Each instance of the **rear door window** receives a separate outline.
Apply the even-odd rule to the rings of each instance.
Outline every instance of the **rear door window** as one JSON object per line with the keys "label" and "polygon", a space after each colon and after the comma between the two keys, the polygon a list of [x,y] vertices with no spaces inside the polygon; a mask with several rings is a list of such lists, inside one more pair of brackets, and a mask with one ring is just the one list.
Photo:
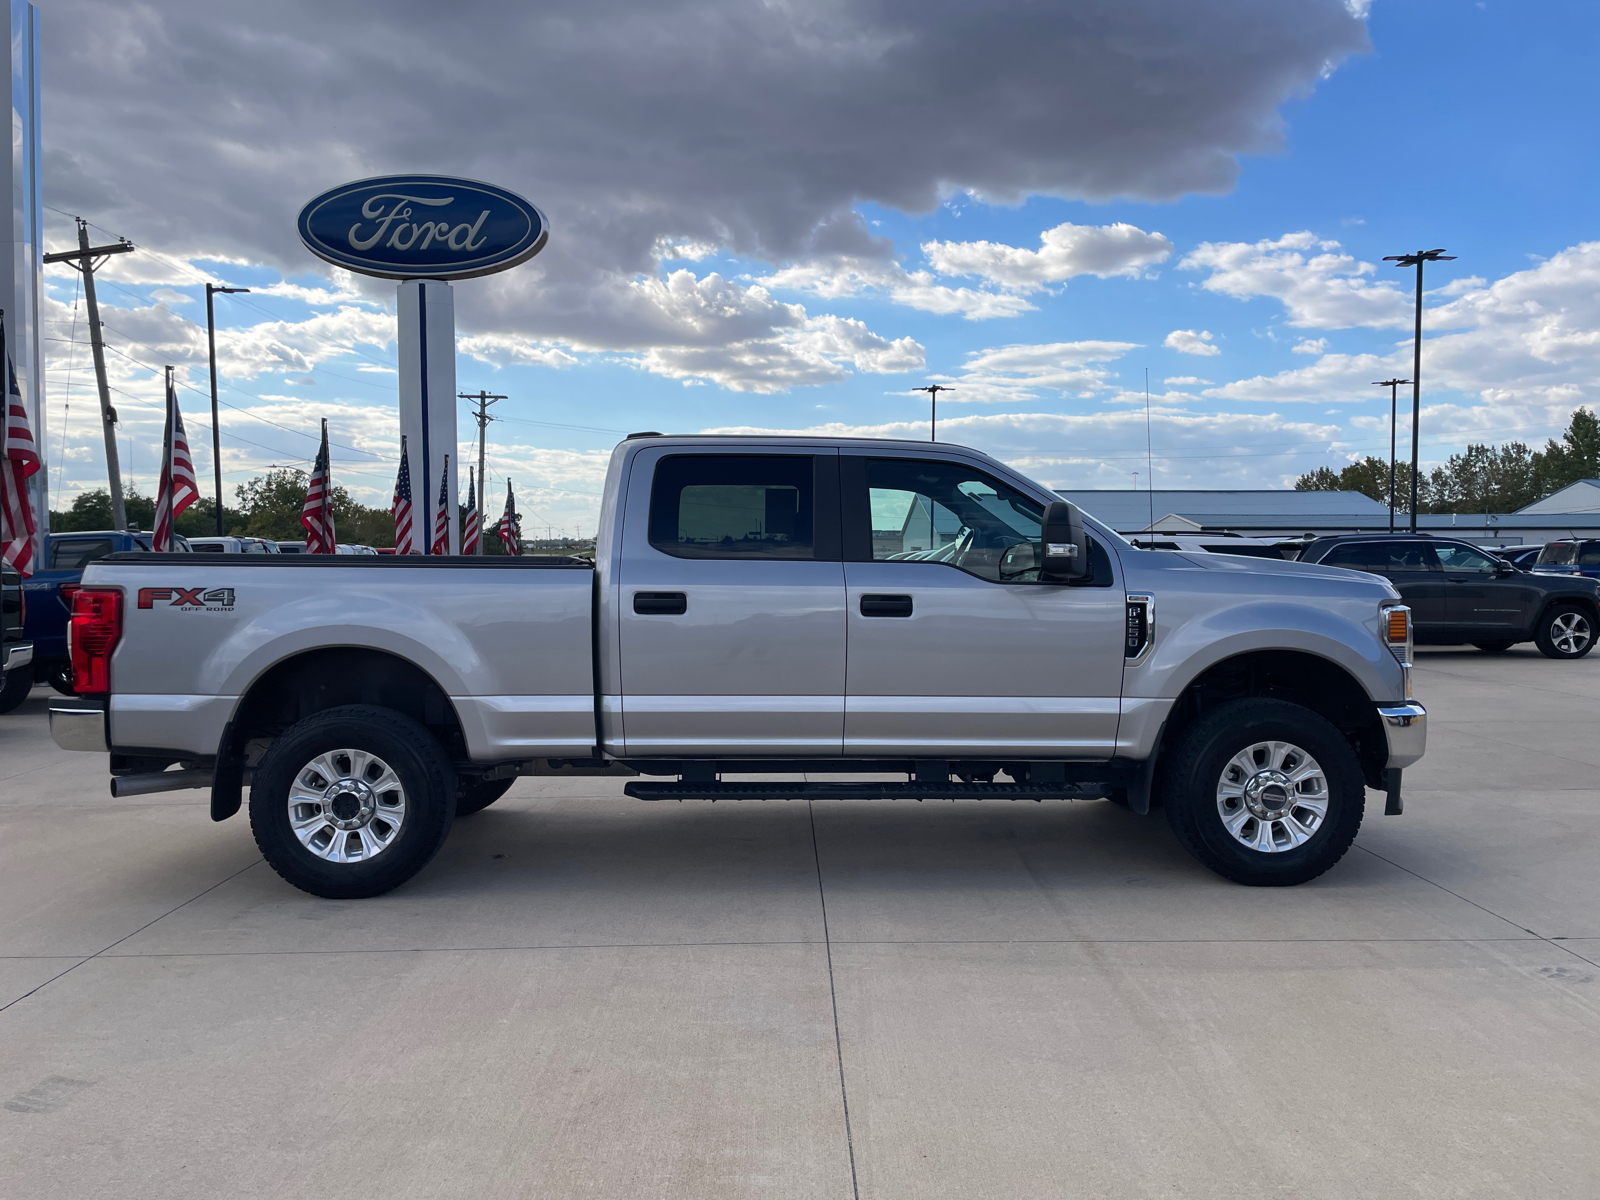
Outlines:
{"label": "rear door window", "polygon": [[814,559],[814,467],[811,455],[679,455],[663,458],[657,466],[652,485],[649,520],[649,542],[655,548],[678,558]]}
{"label": "rear door window", "polygon": [[60,541],[52,540],[50,565],[53,570],[80,570],[89,563],[112,554],[113,544],[112,539],[75,539]]}
{"label": "rear door window", "polygon": [[1352,543],[1334,547],[1321,561],[1325,565],[1339,566],[1381,574],[1391,574],[1399,572],[1436,571],[1441,568],[1432,546],[1424,543],[1398,542],[1373,542],[1369,543]]}
{"label": "rear door window", "polygon": [[1591,567],[1600,565],[1600,542],[1590,541],[1583,543],[1578,560],[1578,565]]}

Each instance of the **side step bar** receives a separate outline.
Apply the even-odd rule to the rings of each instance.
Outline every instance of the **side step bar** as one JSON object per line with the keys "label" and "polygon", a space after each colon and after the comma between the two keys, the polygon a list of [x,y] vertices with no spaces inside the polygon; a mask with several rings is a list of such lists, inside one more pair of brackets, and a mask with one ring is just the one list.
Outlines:
{"label": "side step bar", "polygon": [[880,782],[841,783],[773,782],[654,782],[636,781],[625,784],[624,793],[640,800],[719,800],[908,799],[919,800],[970,799],[1042,800],[1049,799],[1103,799],[1111,793],[1112,783],[1044,783]]}

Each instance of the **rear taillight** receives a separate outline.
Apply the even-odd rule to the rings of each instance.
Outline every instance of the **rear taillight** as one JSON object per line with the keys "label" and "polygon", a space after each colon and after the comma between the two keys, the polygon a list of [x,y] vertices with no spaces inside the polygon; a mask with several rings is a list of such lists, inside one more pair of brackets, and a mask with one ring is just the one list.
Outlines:
{"label": "rear taillight", "polygon": [[71,616],[69,630],[69,642],[73,676],[73,691],[80,695],[109,694],[109,663],[122,631],[122,593],[118,590],[76,586],[71,596]]}

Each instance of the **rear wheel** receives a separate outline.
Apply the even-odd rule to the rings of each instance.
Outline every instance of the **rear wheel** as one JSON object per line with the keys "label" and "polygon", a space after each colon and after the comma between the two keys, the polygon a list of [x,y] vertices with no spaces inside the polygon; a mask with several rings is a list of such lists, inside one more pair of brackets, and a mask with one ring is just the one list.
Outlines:
{"label": "rear wheel", "polygon": [[73,684],[73,674],[70,662],[55,662],[48,666],[40,678],[42,682],[48,683],[54,690],[63,695],[75,695]]}
{"label": "rear wheel", "polygon": [[1510,641],[1488,641],[1472,643],[1479,649],[1485,652],[1494,653],[1500,653],[1509,650],[1514,643]]}
{"label": "rear wheel", "polygon": [[27,668],[18,668],[5,672],[3,685],[0,685],[0,714],[9,713],[18,707],[29,697],[33,684],[33,672]]}
{"label": "rear wheel", "polygon": [[287,882],[314,895],[339,899],[370,897],[389,891],[418,873],[441,847],[454,818],[457,781],[441,746],[419,723],[393,710],[352,704],[325,710],[298,722],[272,744],[255,771],[250,794],[250,825],[264,858]]}
{"label": "rear wheel", "polygon": [[457,818],[474,814],[489,806],[504,795],[515,782],[515,777],[497,780],[485,781],[479,780],[469,781],[463,780],[458,789],[455,814]]}
{"label": "rear wheel", "polygon": [[1170,823],[1181,844],[1202,864],[1231,881],[1254,886],[1292,886],[1317,877],[1338,862],[1352,844],[1363,814],[1365,793],[1360,764],[1347,739],[1325,718],[1299,705],[1270,699],[1246,699],[1227,704],[1204,717],[1183,734],[1166,772],[1166,806]]}
{"label": "rear wheel", "polygon": [[1593,649],[1595,640],[1595,627],[1593,619],[1586,610],[1574,604],[1558,603],[1550,607],[1541,617],[1535,631],[1535,642],[1541,653],[1550,658],[1574,660],[1583,657]]}

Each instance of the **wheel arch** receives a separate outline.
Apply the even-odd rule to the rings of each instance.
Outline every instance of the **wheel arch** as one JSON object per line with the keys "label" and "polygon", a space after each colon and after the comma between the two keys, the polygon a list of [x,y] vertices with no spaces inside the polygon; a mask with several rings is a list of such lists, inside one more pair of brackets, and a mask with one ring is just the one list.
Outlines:
{"label": "wheel arch", "polygon": [[1328,720],[1349,740],[1358,757],[1368,787],[1382,787],[1382,771],[1388,760],[1388,743],[1373,699],[1353,673],[1336,661],[1308,651],[1284,649],[1259,649],[1241,652],[1210,664],[1185,685],[1171,708],[1161,734],[1157,755],[1167,756],[1189,727],[1208,713],[1231,701],[1248,698],[1278,699],[1303,706]]}

